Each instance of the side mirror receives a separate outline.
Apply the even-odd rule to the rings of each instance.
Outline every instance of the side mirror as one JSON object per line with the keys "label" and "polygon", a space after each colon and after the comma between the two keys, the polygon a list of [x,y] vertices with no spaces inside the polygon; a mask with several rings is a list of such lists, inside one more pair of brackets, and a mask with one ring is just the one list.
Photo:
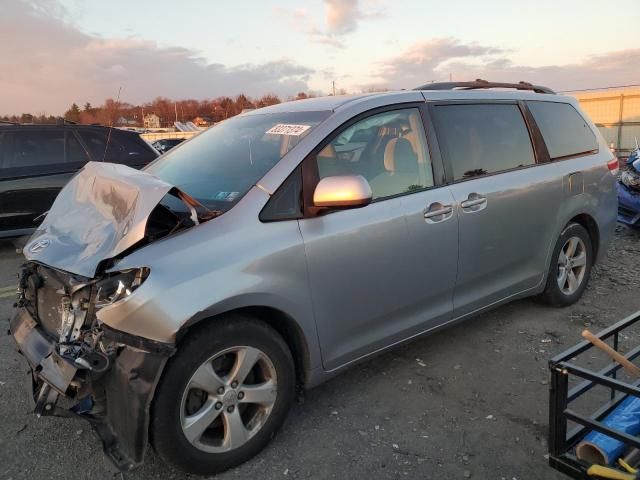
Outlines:
{"label": "side mirror", "polygon": [[356,208],[368,205],[372,199],[372,191],[369,184],[365,178],[359,175],[347,175],[343,176],[333,176],[324,178],[320,180],[315,189],[313,197],[313,202],[315,207],[341,208]]}

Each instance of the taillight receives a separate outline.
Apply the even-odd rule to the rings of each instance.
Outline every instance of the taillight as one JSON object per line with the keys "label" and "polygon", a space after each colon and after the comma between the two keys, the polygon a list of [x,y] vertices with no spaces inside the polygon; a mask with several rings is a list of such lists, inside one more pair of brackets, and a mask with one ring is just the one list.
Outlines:
{"label": "taillight", "polygon": [[619,163],[618,159],[615,157],[613,158],[607,162],[607,166],[610,172],[613,176],[617,176],[619,172]]}

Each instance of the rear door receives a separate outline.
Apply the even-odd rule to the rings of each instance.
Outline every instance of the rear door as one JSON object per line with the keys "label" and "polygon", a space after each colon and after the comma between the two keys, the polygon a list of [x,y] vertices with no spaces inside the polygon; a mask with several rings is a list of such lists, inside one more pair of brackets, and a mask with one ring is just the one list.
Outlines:
{"label": "rear door", "polygon": [[[88,158],[73,133],[63,128],[35,128],[30,127],[3,132],[0,150],[0,232],[12,231],[16,234],[23,234],[36,227],[41,219],[35,220],[48,210],[60,190]],[[67,152],[70,159],[75,162],[67,162]]]}
{"label": "rear door", "polygon": [[558,205],[562,200],[562,178],[537,165],[544,160],[533,146],[526,120],[524,106],[516,102],[452,103],[434,103],[430,108],[457,210],[459,225],[459,250],[458,273],[454,296],[454,317],[460,317],[539,285],[546,270],[548,248],[555,231]]}
{"label": "rear door", "polygon": [[[304,161],[305,178],[313,177],[310,187],[305,182],[305,197],[319,179],[329,176],[359,174],[370,182],[374,198],[373,202],[364,208],[332,212],[299,220],[299,226],[304,240],[314,307],[324,366],[330,370],[450,319],[457,261],[457,223],[452,205],[453,199],[448,187],[435,184],[419,108],[402,106],[368,114],[347,125],[336,134],[314,155]],[[424,214],[430,209],[428,219]]]}

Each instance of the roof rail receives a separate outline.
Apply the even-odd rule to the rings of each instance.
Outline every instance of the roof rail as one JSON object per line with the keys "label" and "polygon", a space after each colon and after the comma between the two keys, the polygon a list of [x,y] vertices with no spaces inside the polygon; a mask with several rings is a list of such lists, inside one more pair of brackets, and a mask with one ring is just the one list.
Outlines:
{"label": "roof rail", "polygon": [[71,120],[69,120],[63,117],[57,117],[56,120],[56,125],[59,126],[63,126],[67,124],[74,125],[78,124],[79,123]]}
{"label": "roof rail", "polygon": [[414,90],[451,90],[459,88],[464,90],[498,88],[508,88],[520,90],[532,91],[536,93],[555,94],[550,88],[521,81],[518,83],[511,83],[491,82],[481,79],[476,79],[475,81],[459,82],[441,82],[426,84],[413,89]]}

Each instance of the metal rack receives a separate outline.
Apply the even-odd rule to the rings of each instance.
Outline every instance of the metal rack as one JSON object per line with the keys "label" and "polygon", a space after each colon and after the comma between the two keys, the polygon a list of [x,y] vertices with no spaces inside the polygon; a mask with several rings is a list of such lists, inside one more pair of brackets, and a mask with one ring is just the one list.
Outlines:
{"label": "metal rack", "polygon": [[[551,372],[549,418],[549,465],[575,479],[588,479],[586,472],[589,465],[575,457],[574,449],[586,434],[593,430],[600,432],[623,442],[629,447],[640,448],[640,438],[632,436],[604,425],[602,421],[620,402],[630,395],[640,397],[640,380],[631,383],[622,381],[617,378],[617,372],[622,366],[614,361],[596,372],[572,363],[576,358],[595,347],[590,342],[584,341],[548,361]],[[609,400],[589,416],[578,413],[571,408],[571,404],[596,386],[603,386],[610,390]],[[595,335],[602,340],[612,339],[612,347],[618,352],[620,333],[634,324],[640,321],[639,311]],[[623,355],[630,361],[640,356],[640,345]],[[571,375],[584,380],[569,390],[569,380]],[[576,422],[577,426],[569,432],[567,426],[568,421]]]}

